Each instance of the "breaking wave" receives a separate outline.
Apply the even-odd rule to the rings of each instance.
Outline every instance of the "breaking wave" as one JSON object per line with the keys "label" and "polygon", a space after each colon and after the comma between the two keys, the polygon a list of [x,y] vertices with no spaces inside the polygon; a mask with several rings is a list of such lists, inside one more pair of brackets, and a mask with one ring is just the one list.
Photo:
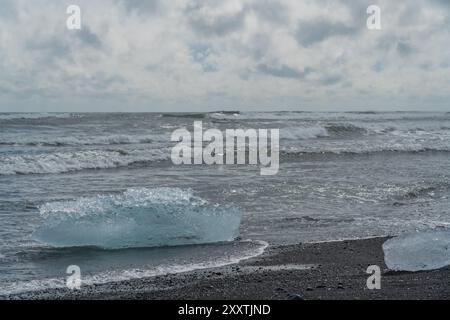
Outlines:
{"label": "breaking wave", "polygon": [[295,140],[302,140],[318,138],[324,137],[328,137],[330,135],[329,134],[328,130],[324,127],[318,126],[314,126],[316,127],[307,127],[301,128],[301,127],[285,129],[286,130],[281,130],[280,134],[282,139]]}
{"label": "breaking wave", "polygon": [[325,126],[325,127],[327,131],[330,135],[338,137],[342,137],[356,135],[361,135],[369,133],[369,131],[367,128],[359,127],[355,125],[351,124],[343,124],[339,125],[335,124],[329,124]]}
{"label": "breaking wave", "polygon": [[27,146],[52,146],[54,147],[61,146],[106,145],[136,144],[148,144],[157,141],[167,141],[170,137],[160,134],[162,135],[144,135],[140,136],[130,135],[115,135],[92,137],[63,137],[59,138],[53,137],[34,137],[28,138],[28,137],[12,139],[6,138],[8,137],[0,138],[0,145]]}
{"label": "breaking wave", "polygon": [[[198,270],[216,268],[231,265],[262,255],[269,245],[267,242],[261,241],[244,240],[226,245],[218,246],[216,253],[210,253],[207,259],[201,259],[197,257],[193,257],[185,261],[174,262],[170,261],[163,265],[145,266],[137,268],[113,271],[108,271],[93,275],[84,275],[82,284],[84,286],[105,284],[136,279],[148,278],[170,274],[174,274]],[[28,293],[32,294],[37,291],[62,288],[67,289],[67,278],[45,278],[47,279],[15,282],[11,284],[4,284],[0,285],[0,295],[11,295]]]}
{"label": "breaking wave", "polygon": [[321,138],[325,137],[336,138],[345,138],[353,136],[357,136],[367,134],[370,132],[367,128],[359,127],[355,125],[343,123],[344,124],[334,124],[333,123],[329,124],[319,125],[307,127],[292,127],[282,130],[282,138],[294,140],[301,139],[299,140],[308,139]]}
{"label": "breaking wave", "polygon": [[165,149],[159,149],[157,150],[134,150],[130,151],[118,150],[93,150],[69,152],[60,152],[47,154],[6,156],[0,157],[0,175],[31,174],[51,174],[71,172],[87,169],[104,169],[128,166],[136,163],[145,162],[162,161],[168,159],[171,154]]}
{"label": "breaking wave", "polygon": [[432,138],[424,139],[414,136],[394,137],[380,137],[364,140],[331,140],[323,141],[319,144],[311,144],[303,143],[291,146],[281,146],[281,154],[287,157],[306,154],[368,154],[386,152],[450,152],[450,140],[443,139],[439,137],[435,139]]}
{"label": "breaking wave", "polygon": [[175,188],[141,188],[137,189],[129,189],[121,195],[101,195],[90,198],[82,198],[77,200],[48,203],[40,207],[40,212],[44,220],[43,224],[34,232],[35,240],[57,247],[69,247],[92,246],[110,249],[138,247],[153,247],[211,243],[231,241],[238,236],[241,219],[241,211],[237,208],[229,206],[214,204],[193,195],[192,191]]}

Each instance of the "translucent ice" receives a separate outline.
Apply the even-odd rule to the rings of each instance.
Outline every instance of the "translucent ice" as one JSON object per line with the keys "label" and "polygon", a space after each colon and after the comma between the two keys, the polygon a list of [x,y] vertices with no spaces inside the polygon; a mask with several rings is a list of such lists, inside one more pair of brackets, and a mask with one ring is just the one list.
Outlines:
{"label": "translucent ice", "polygon": [[389,269],[399,271],[414,271],[438,269],[450,265],[450,229],[437,229],[428,231],[403,234],[398,237],[386,241],[383,245],[386,265]]}
{"label": "translucent ice", "polygon": [[93,246],[111,249],[118,248],[168,246],[220,242],[233,240],[238,234],[241,218],[241,213],[239,209],[231,206],[212,204],[200,198],[193,196],[192,191],[175,188],[157,188],[153,189],[141,188],[128,190],[122,194],[83,198],[72,201],[62,201],[45,204],[39,209],[44,221],[34,234],[36,240],[58,247]]}

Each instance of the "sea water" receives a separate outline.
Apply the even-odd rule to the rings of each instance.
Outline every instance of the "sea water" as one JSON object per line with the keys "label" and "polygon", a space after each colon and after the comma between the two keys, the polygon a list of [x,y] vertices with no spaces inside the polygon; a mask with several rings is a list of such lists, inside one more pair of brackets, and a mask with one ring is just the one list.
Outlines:
{"label": "sea water", "polygon": [[[260,254],[267,244],[276,245],[400,234],[404,232],[449,226],[450,166],[450,114],[419,112],[309,113],[303,112],[238,113],[218,112],[214,113],[170,114],[153,113],[139,114],[51,114],[0,114],[0,294],[63,286],[68,265],[79,265],[86,284],[113,281],[228,264]],[[194,121],[202,121],[205,128],[230,129],[280,129],[280,167],[277,176],[260,176],[258,166],[229,165],[172,165],[170,133],[179,128],[192,129]]]}

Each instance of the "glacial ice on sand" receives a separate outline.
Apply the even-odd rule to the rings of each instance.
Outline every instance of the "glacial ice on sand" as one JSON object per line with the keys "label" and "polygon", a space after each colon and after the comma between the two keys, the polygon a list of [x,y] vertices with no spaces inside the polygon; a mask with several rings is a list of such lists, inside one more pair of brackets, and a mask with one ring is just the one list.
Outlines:
{"label": "glacial ice on sand", "polygon": [[443,229],[438,229],[404,234],[384,242],[383,247],[386,265],[389,269],[397,271],[411,271],[432,270],[441,268],[450,265],[450,229]]}
{"label": "glacial ice on sand", "polygon": [[44,221],[34,233],[34,238],[39,241],[55,247],[95,246],[107,249],[138,247],[152,247],[210,243],[230,241],[237,237],[241,220],[241,213],[239,209],[233,206],[213,204],[193,195],[192,191],[175,188],[141,188],[137,189],[128,189],[125,193],[114,195],[104,195],[70,201],[64,201],[48,203],[39,208]]}

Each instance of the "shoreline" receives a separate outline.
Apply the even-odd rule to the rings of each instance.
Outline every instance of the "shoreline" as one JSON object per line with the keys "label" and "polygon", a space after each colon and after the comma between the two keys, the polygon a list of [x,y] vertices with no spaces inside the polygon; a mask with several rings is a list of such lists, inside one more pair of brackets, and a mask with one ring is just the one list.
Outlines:
{"label": "shoreline", "polygon": [[[57,299],[110,300],[110,299],[169,300],[295,300],[342,299],[346,300],[359,299],[450,299],[450,267],[432,271],[410,272],[397,272],[389,271],[384,262],[384,254],[381,246],[388,237],[350,240],[268,247],[262,255],[230,265],[209,269],[196,270],[182,273],[85,286],[78,291],[72,291],[68,289],[49,289],[0,297],[0,299],[35,299],[40,300]],[[381,290],[369,290],[365,284],[370,274],[366,273],[367,266],[378,265],[381,270]]]}

